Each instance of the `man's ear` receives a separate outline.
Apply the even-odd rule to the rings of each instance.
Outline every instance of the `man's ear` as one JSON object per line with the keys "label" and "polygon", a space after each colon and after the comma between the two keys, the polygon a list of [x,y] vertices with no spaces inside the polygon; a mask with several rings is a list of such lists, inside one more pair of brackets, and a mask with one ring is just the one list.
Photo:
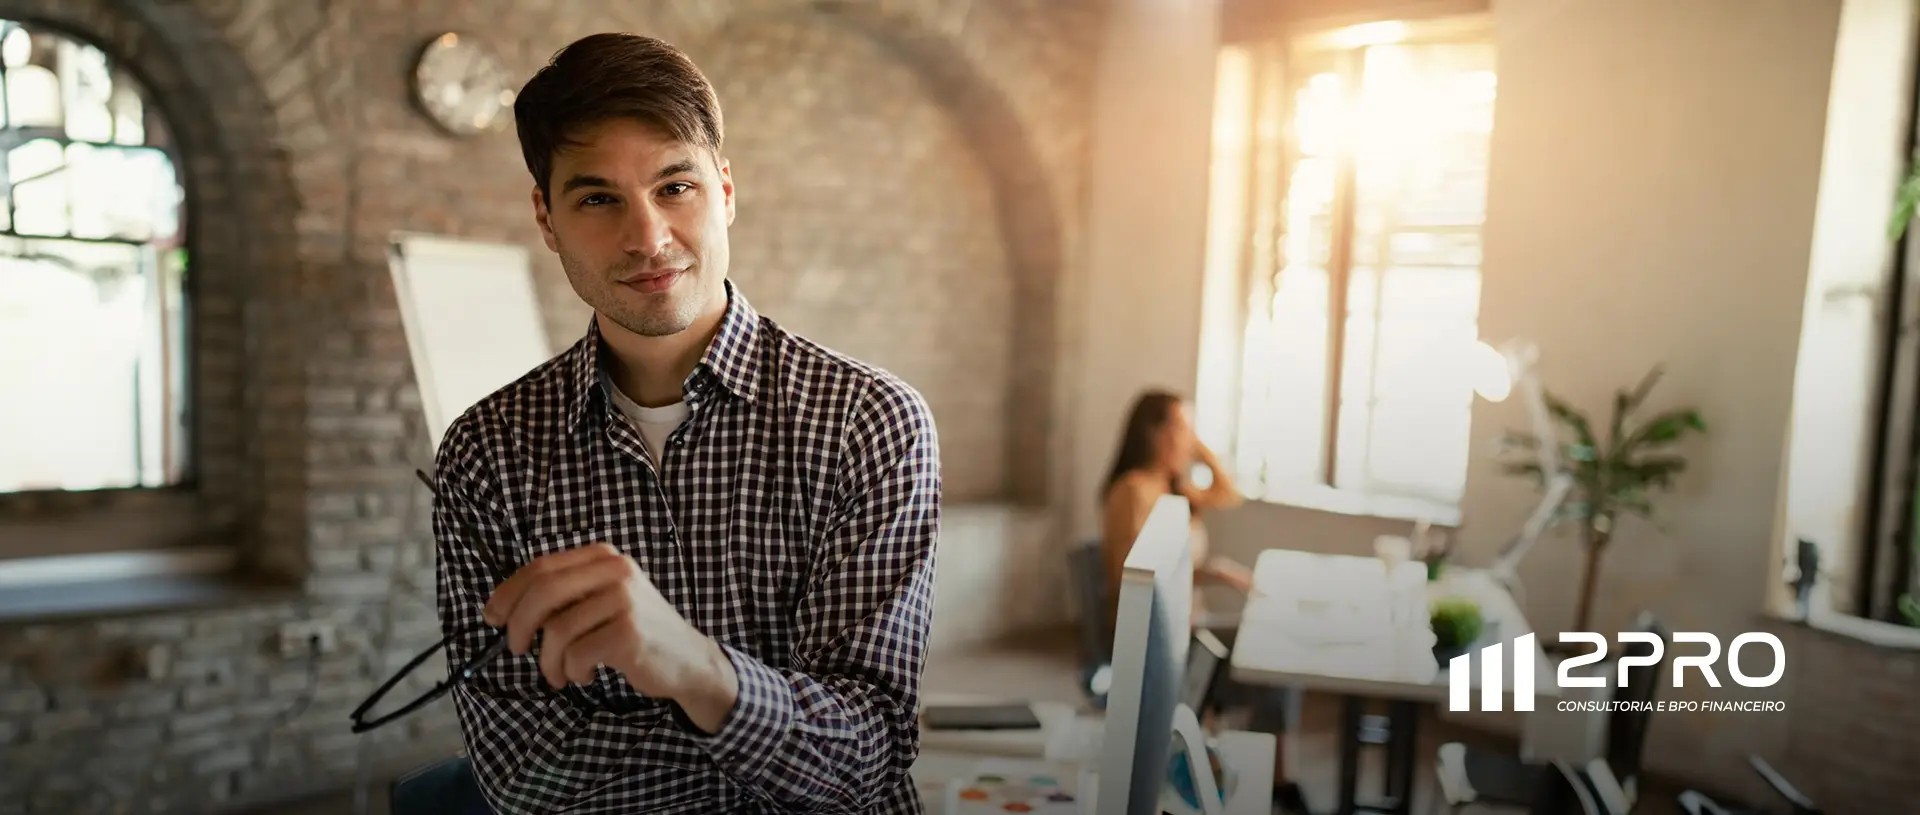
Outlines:
{"label": "man's ear", "polygon": [[531,196],[536,221],[540,230],[545,244],[551,251],[558,252],[557,241],[552,229],[550,221],[550,212],[545,196],[537,184],[532,187]]}
{"label": "man's ear", "polygon": [[716,156],[716,161],[722,184],[728,225],[731,226],[734,222],[736,210],[735,205],[735,193],[734,184],[730,174],[730,164],[724,157]]}

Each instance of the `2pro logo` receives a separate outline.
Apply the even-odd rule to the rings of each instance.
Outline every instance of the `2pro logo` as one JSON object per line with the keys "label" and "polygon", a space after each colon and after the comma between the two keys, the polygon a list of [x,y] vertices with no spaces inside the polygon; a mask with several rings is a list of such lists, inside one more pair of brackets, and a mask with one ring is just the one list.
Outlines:
{"label": "2pro logo", "polygon": [[[1481,697],[1479,711],[1504,711],[1505,681],[1505,643],[1496,643],[1479,649],[1477,669],[1473,667],[1474,653],[1452,657],[1448,664],[1449,710],[1455,712],[1472,711],[1470,670],[1477,670]],[[1771,633],[1750,632],[1737,635],[1728,651],[1725,666],[1729,675],[1740,685],[1753,688],[1771,687],[1781,679],[1786,663],[1783,643]],[[1603,662],[1609,653],[1607,639],[1594,632],[1566,632],[1559,635],[1562,641],[1594,644],[1595,651],[1567,659],[1559,664],[1557,685],[1561,688],[1596,688],[1608,686],[1606,676],[1572,676],[1572,669]],[[1700,643],[1708,646],[1705,654],[1677,655],[1672,659],[1673,687],[1683,687],[1688,669],[1698,670],[1712,687],[1722,687],[1712,667],[1721,657],[1721,643],[1716,635],[1705,632],[1675,632],[1671,637],[1675,643]],[[1535,693],[1534,682],[1537,673],[1535,635],[1531,633],[1513,640],[1513,710],[1527,713],[1534,710]],[[1652,652],[1619,657],[1616,687],[1626,686],[1630,668],[1659,665],[1665,651],[1660,637],[1649,632],[1623,632],[1618,635],[1619,643],[1644,643]],[[1749,645],[1765,645],[1773,651],[1773,670],[1758,679],[1742,673],[1737,658],[1742,647]]]}

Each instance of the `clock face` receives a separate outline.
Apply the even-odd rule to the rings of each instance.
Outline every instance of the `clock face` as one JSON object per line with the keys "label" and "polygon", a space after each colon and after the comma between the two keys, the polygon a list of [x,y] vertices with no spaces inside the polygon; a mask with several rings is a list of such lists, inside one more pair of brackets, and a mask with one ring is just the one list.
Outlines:
{"label": "clock face", "polygon": [[457,135],[469,135],[492,129],[509,109],[514,97],[504,67],[478,40],[449,31],[432,40],[423,50],[416,65],[412,81],[416,100],[427,114],[440,126]]}

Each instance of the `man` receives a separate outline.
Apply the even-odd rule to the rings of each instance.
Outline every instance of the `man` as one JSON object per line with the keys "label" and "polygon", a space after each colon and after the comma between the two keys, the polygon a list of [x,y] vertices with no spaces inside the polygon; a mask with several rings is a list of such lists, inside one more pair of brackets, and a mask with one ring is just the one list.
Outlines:
{"label": "man", "polygon": [[937,439],[929,410],[919,393],[888,373],[810,343],[756,313],[727,276],[734,193],[717,99],[696,65],[670,45],[647,37],[605,34],[563,48],[525,87],[514,105],[537,224],[577,293],[596,312],[582,341],[467,411],[449,428],[438,455],[435,512],[439,609],[456,665],[487,647],[503,628],[511,650],[456,691],[456,708],[484,798],[499,813],[757,812],[920,812],[908,772],[918,752],[916,712],[930,618],[940,493]]}

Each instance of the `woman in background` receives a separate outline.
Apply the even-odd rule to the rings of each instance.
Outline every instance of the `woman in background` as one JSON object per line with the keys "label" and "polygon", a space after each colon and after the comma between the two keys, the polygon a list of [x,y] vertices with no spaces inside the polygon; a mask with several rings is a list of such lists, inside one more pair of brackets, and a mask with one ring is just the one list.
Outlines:
{"label": "woman in background", "polygon": [[[1211,556],[1202,519],[1207,512],[1234,508],[1244,500],[1226,470],[1195,434],[1182,399],[1174,394],[1153,389],[1138,396],[1128,417],[1120,446],[1103,488],[1102,551],[1107,580],[1108,630],[1111,634],[1123,566],[1132,544],[1158,500],[1167,495],[1186,497],[1191,509],[1193,535],[1191,550],[1197,583],[1223,584],[1243,594],[1251,590],[1251,572],[1244,566],[1228,559]],[[1206,489],[1195,488],[1188,479],[1196,461],[1211,471],[1211,482]]]}
{"label": "woman in background", "polygon": [[[1252,572],[1244,565],[1211,553],[1202,519],[1207,513],[1237,507],[1244,501],[1228,471],[1195,434],[1182,398],[1166,391],[1150,390],[1137,397],[1129,414],[1118,451],[1102,490],[1103,511],[1101,542],[1107,597],[1105,629],[1109,644],[1114,632],[1121,579],[1129,550],[1156,503],[1166,495],[1179,495],[1189,502],[1192,520],[1191,556],[1194,564],[1196,587],[1209,583],[1226,586],[1245,596],[1252,588]],[[1297,694],[1289,689],[1247,687],[1222,679],[1223,703],[1242,703],[1252,708],[1251,730],[1283,736],[1289,721],[1297,718]],[[1274,771],[1274,801],[1287,813],[1312,814],[1298,785],[1286,779],[1282,738],[1276,748]],[[1190,474],[1196,463],[1205,466],[1212,477],[1204,490],[1191,485]],[[1230,648],[1236,632],[1230,629],[1213,631]],[[1200,592],[1195,592],[1195,620],[1204,618]]]}

